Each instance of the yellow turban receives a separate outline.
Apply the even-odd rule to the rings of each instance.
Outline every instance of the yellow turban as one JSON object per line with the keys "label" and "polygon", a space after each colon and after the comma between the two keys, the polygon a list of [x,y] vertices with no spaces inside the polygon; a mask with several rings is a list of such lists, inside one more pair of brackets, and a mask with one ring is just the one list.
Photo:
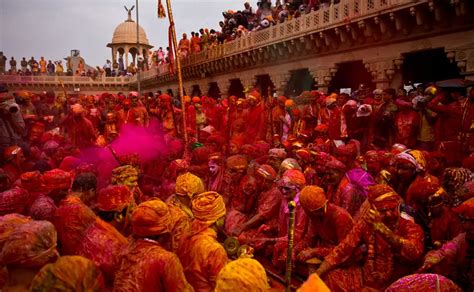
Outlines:
{"label": "yellow turban", "polygon": [[121,185],[126,185],[130,187],[133,187],[129,185],[127,185],[127,180],[132,177],[134,177],[138,178],[139,174],[138,170],[134,167],[130,165],[125,165],[116,168],[112,170],[112,184]]}
{"label": "yellow turban", "polygon": [[171,224],[171,215],[168,206],[164,202],[159,199],[154,199],[140,204],[139,206],[135,208],[132,214],[131,221],[132,228],[133,234],[142,237],[158,235],[163,233],[170,232]]}
{"label": "yellow turban", "polygon": [[257,260],[249,258],[240,258],[227,264],[220,272],[217,277],[215,292],[238,291],[244,292],[247,291],[267,291],[269,288],[267,276],[264,268]]}
{"label": "yellow turban", "polygon": [[188,172],[177,177],[175,190],[176,194],[183,196],[187,195],[187,196],[191,198],[195,195],[201,193],[205,191],[205,189],[204,185],[202,181],[199,177]]}
{"label": "yellow turban", "polygon": [[54,290],[59,291],[102,291],[104,288],[104,278],[99,268],[90,260],[80,256],[64,256],[59,258],[56,262],[45,265],[36,275],[33,280],[31,286],[31,291],[50,291]]}
{"label": "yellow turban", "polygon": [[221,195],[216,192],[210,192],[201,193],[193,198],[192,202],[192,211],[196,220],[214,222],[218,219],[222,217],[226,214],[226,209],[224,201]]}

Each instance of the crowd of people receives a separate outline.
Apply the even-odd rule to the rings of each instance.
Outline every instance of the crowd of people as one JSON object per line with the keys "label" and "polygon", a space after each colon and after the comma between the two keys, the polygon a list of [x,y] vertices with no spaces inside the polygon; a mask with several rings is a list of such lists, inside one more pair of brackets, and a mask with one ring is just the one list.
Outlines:
{"label": "crowd of people", "polygon": [[472,291],[474,279],[474,89],[421,86],[408,92],[402,89],[369,90],[362,86],[353,95],[305,91],[295,98],[262,94],[257,88],[247,91],[244,99],[233,96],[217,99],[206,96],[184,96],[182,107],[175,107],[174,97],[166,93],[106,93],[88,96],[49,92],[39,94],[26,91],[10,92],[3,86],[0,90],[0,147],[2,155],[0,174],[0,286],[7,287],[22,285],[34,291],[48,291],[55,287],[93,291],[108,289],[115,291],[277,291],[284,286],[277,280],[292,268],[293,284],[301,278],[299,291],[382,291],[425,291],[430,288],[439,291]]}
{"label": "crowd of people", "polygon": [[[265,29],[273,25],[287,21],[323,7],[327,7],[333,3],[337,3],[340,1],[322,0],[285,0],[283,1],[277,0],[273,5],[271,0],[263,0],[257,3],[257,9],[254,9],[249,2],[245,3],[243,9],[236,11],[230,10],[223,12],[224,19],[219,22],[219,28],[215,29],[202,28],[195,32],[191,32],[190,37],[184,32],[178,46],[179,55],[183,58],[195,53],[198,53],[205,50],[246,35],[249,33]],[[159,64],[166,62],[166,58],[158,59]]]}
{"label": "crowd of people", "polygon": [[[123,55],[119,55],[118,62],[113,63],[108,59],[102,67],[98,66],[94,68],[87,66],[83,58],[79,58],[76,68],[74,65],[71,57],[66,58],[64,63],[60,60],[56,61],[46,60],[42,56],[38,61],[32,56],[28,61],[24,56],[19,64],[13,56],[9,61],[2,51],[0,54],[0,75],[6,74],[9,75],[32,76],[74,76],[89,77],[93,79],[107,77],[134,76],[137,72],[137,66],[139,66],[143,72],[143,70],[148,70],[152,67],[152,63],[140,56],[137,60],[137,65],[132,61],[127,67],[124,63],[124,59]],[[8,60],[9,70],[7,65]]]}

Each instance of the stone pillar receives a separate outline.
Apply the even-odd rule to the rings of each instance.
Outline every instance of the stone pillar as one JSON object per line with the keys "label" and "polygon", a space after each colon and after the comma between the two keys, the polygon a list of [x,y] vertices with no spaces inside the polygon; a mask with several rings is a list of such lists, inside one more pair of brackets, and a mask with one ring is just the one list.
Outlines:
{"label": "stone pillar", "polygon": [[127,69],[129,65],[129,59],[128,61],[129,53],[129,48],[130,50],[129,46],[126,46],[124,50],[125,58],[125,62],[124,66],[126,70]]}
{"label": "stone pillar", "polygon": [[209,89],[209,81],[208,83],[207,79],[204,79],[196,84],[199,86],[201,93],[201,95],[206,96],[207,96]]}
{"label": "stone pillar", "polygon": [[220,91],[220,95],[222,99],[224,99],[228,97],[228,92],[230,87],[231,81],[228,79],[220,79],[214,81],[217,82]]}
{"label": "stone pillar", "polygon": [[290,72],[287,72],[283,73],[270,73],[269,75],[275,87],[275,92],[277,96],[279,96],[284,95],[287,83],[291,77],[291,73]]}
{"label": "stone pillar", "polygon": [[309,71],[315,81],[315,86],[319,89],[317,90],[322,91],[326,94],[328,93],[328,88],[329,90],[330,83],[333,77],[337,71],[337,66],[329,67],[331,66],[316,66],[318,67],[309,68]]}
{"label": "stone pillar", "polygon": [[114,45],[112,48],[112,58],[111,60],[113,65],[116,61],[117,49]]}
{"label": "stone pillar", "polygon": [[385,89],[391,86],[391,82],[396,72],[396,68],[393,61],[399,57],[387,57],[385,58],[364,60],[365,67],[372,76],[374,82],[377,89]]}

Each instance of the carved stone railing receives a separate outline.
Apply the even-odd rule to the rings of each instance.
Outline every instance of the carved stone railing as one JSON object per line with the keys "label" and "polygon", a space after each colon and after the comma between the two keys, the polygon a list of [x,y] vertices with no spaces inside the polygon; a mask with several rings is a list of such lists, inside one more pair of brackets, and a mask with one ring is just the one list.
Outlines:
{"label": "carved stone railing", "polygon": [[[429,0],[342,0],[337,4],[332,4],[286,22],[274,25],[266,29],[260,31],[247,33],[247,35],[234,40],[200,52],[192,55],[182,60],[182,67],[194,66],[220,59],[259,48],[304,36],[309,34],[347,24],[357,22],[366,18],[373,17],[385,12],[389,12],[425,2]],[[165,64],[158,67],[153,73],[163,75],[169,73],[169,65]],[[150,76],[150,72],[143,72],[141,76],[145,79]]]}
{"label": "carved stone railing", "polygon": [[95,79],[89,77],[75,76],[58,76],[36,75],[29,76],[15,75],[0,75],[0,83],[13,84],[33,84],[56,85],[62,82],[66,85],[91,85],[98,84],[117,85],[121,86],[126,85],[132,82],[131,78],[122,76],[120,77],[99,77]]}

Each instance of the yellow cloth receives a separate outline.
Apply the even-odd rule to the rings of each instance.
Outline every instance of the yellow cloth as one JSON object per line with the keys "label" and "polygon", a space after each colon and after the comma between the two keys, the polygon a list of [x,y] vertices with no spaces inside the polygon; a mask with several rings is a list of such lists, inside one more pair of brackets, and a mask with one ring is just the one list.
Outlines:
{"label": "yellow cloth", "polygon": [[202,221],[207,221],[212,222],[222,217],[226,214],[226,209],[224,201],[221,195],[216,192],[205,192],[198,195],[192,200],[192,211],[196,219]]}
{"label": "yellow cloth", "polygon": [[177,177],[175,190],[176,194],[184,196],[186,195],[191,198],[195,195],[199,194],[205,191],[205,189],[204,185],[202,181],[199,177],[188,172]]}
{"label": "yellow cloth", "polygon": [[306,282],[296,291],[299,292],[330,292],[330,290],[327,286],[320,278],[316,273],[310,275]]}
{"label": "yellow cloth", "polygon": [[267,276],[264,268],[257,260],[249,258],[240,258],[227,264],[220,272],[217,278],[215,291],[218,292],[242,291],[240,292],[253,291],[257,292],[262,291],[267,291],[269,288]]}
{"label": "yellow cloth", "polygon": [[90,260],[80,256],[65,256],[60,258],[54,263],[45,265],[34,278],[31,285],[31,291],[103,291],[104,287],[104,278],[99,268]]}
{"label": "yellow cloth", "polygon": [[125,185],[129,187],[133,187],[138,185],[136,181],[138,178],[139,174],[137,169],[130,165],[124,165],[113,169],[112,174],[112,184],[119,185]]}
{"label": "yellow cloth", "polygon": [[[418,136],[418,140],[424,142],[431,142],[435,141],[434,127],[430,125],[425,115],[420,113],[421,118],[420,129]],[[428,114],[432,116],[435,116],[435,114],[429,110],[427,110]]]}
{"label": "yellow cloth", "polygon": [[131,221],[133,234],[138,236],[143,237],[158,235],[163,233],[170,232],[172,220],[170,212],[168,206],[162,201],[158,199],[143,202],[137,207],[133,210]]}

